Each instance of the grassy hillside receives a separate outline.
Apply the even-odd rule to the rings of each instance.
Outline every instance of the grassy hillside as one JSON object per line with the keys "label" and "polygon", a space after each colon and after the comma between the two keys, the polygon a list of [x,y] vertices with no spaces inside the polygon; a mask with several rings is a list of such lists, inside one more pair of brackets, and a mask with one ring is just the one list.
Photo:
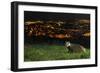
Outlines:
{"label": "grassy hillside", "polygon": [[77,59],[85,59],[90,57],[90,50],[89,49],[85,49],[87,50],[86,53],[69,53],[67,49],[66,50],[65,46],[57,45],[44,45],[46,44],[42,45],[44,44],[38,45],[40,44],[37,44],[33,45],[25,45],[24,50],[24,61],[40,61],[55,60],[62,60]]}

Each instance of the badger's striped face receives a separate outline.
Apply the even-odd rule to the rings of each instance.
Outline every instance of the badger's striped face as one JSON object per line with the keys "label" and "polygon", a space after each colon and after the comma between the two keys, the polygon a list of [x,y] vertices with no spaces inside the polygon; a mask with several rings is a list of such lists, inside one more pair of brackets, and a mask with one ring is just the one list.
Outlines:
{"label": "badger's striped face", "polygon": [[65,46],[67,47],[71,46],[70,42],[65,42]]}

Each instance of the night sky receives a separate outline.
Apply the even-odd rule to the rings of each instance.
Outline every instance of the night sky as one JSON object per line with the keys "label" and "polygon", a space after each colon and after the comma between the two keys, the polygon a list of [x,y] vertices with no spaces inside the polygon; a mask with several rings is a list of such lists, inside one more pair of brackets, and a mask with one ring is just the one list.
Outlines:
{"label": "night sky", "polygon": [[81,14],[77,13],[79,14],[75,13],[61,13],[47,12],[36,12],[32,11],[34,12],[30,11],[24,11],[24,19],[25,21],[36,20],[41,20],[45,21],[50,20],[60,20],[64,21],[62,20],[73,19],[90,19],[90,14]]}

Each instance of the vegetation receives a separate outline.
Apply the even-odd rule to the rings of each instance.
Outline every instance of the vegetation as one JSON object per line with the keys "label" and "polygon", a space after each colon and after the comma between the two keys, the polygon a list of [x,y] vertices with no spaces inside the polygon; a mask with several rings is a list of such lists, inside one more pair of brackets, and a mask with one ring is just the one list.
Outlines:
{"label": "vegetation", "polygon": [[[25,11],[24,14],[24,46],[24,61],[39,61],[56,60],[62,60],[85,59],[90,58],[90,32],[91,34],[90,27],[90,16],[89,14],[85,14],[67,13],[55,13],[49,12],[51,13],[45,12],[35,12]],[[87,47],[86,50],[86,52],[76,53],[68,52],[68,49],[64,46],[65,42],[65,41],[69,41],[73,43],[83,45],[81,46]]]}
{"label": "vegetation", "polygon": [[46,44],[47,45],[43,44],[39,45],[41,44],[27,45],[25,43],[24,52],[24,61],[40,61],[55,60],[64,60],[79,59],[85,59],[90,58],[90,49],[85,49],[88,50],[84,53],[69,53],[67,49],[68,48],[64,48],[66,47],[62,45],[50,45],[50,44],[48,45]]}

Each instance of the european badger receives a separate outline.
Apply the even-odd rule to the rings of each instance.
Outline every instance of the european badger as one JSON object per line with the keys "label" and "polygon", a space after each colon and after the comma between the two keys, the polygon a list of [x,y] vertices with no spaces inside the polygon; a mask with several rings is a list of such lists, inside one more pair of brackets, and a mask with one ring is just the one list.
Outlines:
{"label": "european badger", "polygon": [[80,53],[81,52],[86,52],[86,50],[82,45],[70,43],[71,42],[65,42],[65,46],[68,50],[70,52]]}

